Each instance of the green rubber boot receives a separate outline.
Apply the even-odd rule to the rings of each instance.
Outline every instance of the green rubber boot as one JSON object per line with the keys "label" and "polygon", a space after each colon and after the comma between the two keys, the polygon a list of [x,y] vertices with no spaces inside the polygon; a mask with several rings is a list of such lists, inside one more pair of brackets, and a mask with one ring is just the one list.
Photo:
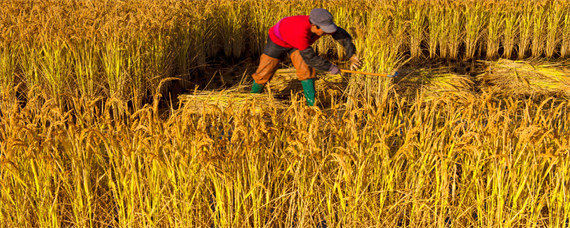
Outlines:
{"label": "green rubber boot", "polygon": [[259,84],[254,81],[252,86],[250,94],[251,93],[261,93],[264,87],[264,85]]}
{"label": "green rubber boot", "polygon": [[315,79],[309,79],[301,81],[302,86],[304,91],[304,95],[306,99],[306,104],[309,106],[314,106],[315,102],[315,87],[314,83]]}

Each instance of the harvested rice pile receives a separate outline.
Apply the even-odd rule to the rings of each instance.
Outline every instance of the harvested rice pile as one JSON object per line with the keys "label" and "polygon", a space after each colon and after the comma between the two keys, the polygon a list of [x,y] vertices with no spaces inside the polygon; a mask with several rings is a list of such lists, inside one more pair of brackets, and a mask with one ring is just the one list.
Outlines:
{"label": "harvested rice pile", "polygon": [[424,100],[431,100],[444,97],[454,100],[465,98],[472,97],[473,93],[472,89],[473,87],[473,83],[469,76],[453,73],[449,68],[437,68],[433,69],[416,69],[412,70],[408,73],[404,74],[396,80],[397,87],[396,87],[401,95],[414,97],[420,93],[421,93]]}
{"label": "harvested rice pile", "polygon": [[[290,90],[297,91],[302,91],[302,87],[297,77],[295,68],[278,69],[272,79],[268,82],[267,87],[270,92],[276,94],[289,93]],[[320,72],[317,72],[317,76],[318,78],[315,82],[315,90],[319,93],[335,94],[337,95],[341,93],[346,87],[347,82],[343,79],[341,75],[332,75]]]}
{"label": "harvested rice pile", "polygon": [[193,112],[200,113],[215,112],[220,110],[224,110],[229,108],[234,109],[240,109],[247,108],[253,111],[259,111],[270,108],[286,108],[286,105],[282,102],[265,93],[259,94],[252,94],[248,92],[242,92],[246,90],[245,86],[238,86],[228,90],[218,91],[201,91],[191,94],[181,95],[179,98],[184,105],[184,110],[192,110]]}
{"label": "harvested rice pile", "polygon": [[470,98],[473,94],[472,90],[473,86],[472,80],[466,75],[461,75],[453,73],[442,73],[438,74],[434,74],[429,81],[422,89],[426,99],[432,99],[444,97],[454,99]]}
{"label": "harvested rice pile", "polygon": [[[191,94],[181,95],[179,99],[184,105],[185,110],[191,110],[196,113],[202,113],[213,112],[230,108],[233,109],[239,109],[249,107],[254,111],[259,111],[264,109],[273,108],[281,109],[287,107],[284,101],[274,98],[274,94],[288,94],[292,91],[302,91],[302,87],[296,76],[296,72],[294,68],[289,68],[285,69],[279,69],[268,83],[266,87],[269,93],[253,94],[249,93],[249,85],[241,86],[237,86],[227,90],[219,91],[198,91]],[[324,93],[330,95],[339,95],[346,86],[346,83],[340,75],[329,75],[321,73],[315,83],[315,88],[320,97]],[[326,98],[323,95],[321,99]]]}
{"label": "harvested rice pile", "polygon": [[488,65],[485,73],[481,74],[477,78],[481,81],[483,86],[488,86],[491,90],[503,93],[517,95],[533,95],[537,94],[548,95],[552,95],[557,94],[566,96],[570,96],[570,67],[568,63],[527,62],[523,61],[515,61],[502,59],[496,62],[484,62]]}

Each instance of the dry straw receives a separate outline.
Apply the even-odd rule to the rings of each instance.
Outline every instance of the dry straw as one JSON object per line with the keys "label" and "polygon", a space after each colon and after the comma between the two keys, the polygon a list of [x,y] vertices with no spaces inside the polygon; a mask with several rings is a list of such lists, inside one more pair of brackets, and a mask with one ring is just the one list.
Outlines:
{"label": "dry straw", "polygon": [[482,74],[477,77],[483,84],[506,94],[525,95],[534,95],[539,94],[546,95],[557,94],[570,96],[570,69],[567,63],[530,62],[524,61],[515,61],[503,59],[496,62],[484,62],[488,65],[485,73]]}
{"label": "dry straw", "polygon": [[427,101],[440,100],[440,99],[457,101],[475,97],[474,96],[473,87],[473,82],[469,76],[455,73],[448,67],[441,67],[437,68],[424,68],[407,70],[403,69],[400,71],[410,71],[400,76],[403,78],[397,80],[397,85],[396,89],[401,93],[399,94],[409,97],[417,97]]}
{"label": "dry straw", "polygon": [[[203,113],[228,109],[238,109],[251,106],[255,110],[267,109],[273,107],[280,109],[287,107],[287,102],[274,98],[281,96],[286,96],[292,93],[301,93],[303,89],[294,68],[278,69],[270,81],[266,84],[267,93],[257,94],[253,94],[247,93],[249,87],[245,85],[238,85],[222,91],[197,91],[192,94],[180,95],[179,99],[183,104],[184,110],[193,110],[197,113]],[[347,84],[346,80],[340,75],[331,75],[324,73],[318,73],[318,78],[315,82],[315,89],[321,99],[333,96],[337,97],[343,94]]]}
{"label": "dry straw", "polygon": [[[269,90],[273,93],[280,94],[285,92],[288,93],[290,89],[297,90],[301,89],[300,82],[297,77],[296,70],[293,68],[278,69],[272,79],[268,82],[267,86]],[[315,82],[315,90],[318,92],[324,92],[332,90],[342,91],[346,86],[346,82],[341,75],[335,75],[327,74],[323,72],[317,72],[317,79]]]}
{"label": "dry straw", "polygon": [[191,94],[182,95],[178,98],[182,104],[183,109],[190,112],[199,113],[215,113],[224,110],[250,108],[254,111],[261,112],[261,110],[269,108],[284,108],[288,106],[282,101],[276,99],[269,94],[252,94],[243,91],[247,89],[242,86],[237,86],[230,89],[221,91],[202,91]]}

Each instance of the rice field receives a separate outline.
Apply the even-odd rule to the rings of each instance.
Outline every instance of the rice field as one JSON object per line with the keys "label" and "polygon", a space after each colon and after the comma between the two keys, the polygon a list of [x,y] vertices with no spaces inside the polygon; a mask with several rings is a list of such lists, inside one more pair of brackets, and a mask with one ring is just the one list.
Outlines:
{"label": "rice field", "polygon": [[[5,227],[142,227],[353,227],[436,226],[565,227],[570,225],[570,4],[567,0],[494,1],[448,0],[360,0],[274,1],[254,0],[78,1],[68,0],[24,1],[0,1],[0,226]],[[316,107],[307,107],[293,70],[285,62],[262,94],[248,94],[251,77],[267,36],[267,30],[282,17],[308,13],[317,6],[332,11],[336,23],[351,34],[363,62],[362,72],[400,73],[394,78],[349,74],[337,76],[318,71]],[[328,36],[313,44],[318,53],[343,67],[343,49]]]}

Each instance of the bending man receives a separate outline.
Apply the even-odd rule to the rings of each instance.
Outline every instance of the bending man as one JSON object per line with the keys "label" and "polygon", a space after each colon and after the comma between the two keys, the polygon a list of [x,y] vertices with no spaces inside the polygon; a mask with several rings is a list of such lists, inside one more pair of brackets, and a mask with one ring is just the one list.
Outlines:
{"label": "bending man", "polygon": [[356,50],[355,46],[352,41],[352,37],[343,29],[334,24],[332,15],[328,10],[317,8],[312,10],[309,16],[305,15],[294,16],[283,18],[269,30],[269,36],[265,47],[263,53],[260,58],[260,63],[257,70],[252,76],[254,80],[251,93],[260,93],[265,85],[271,78],[277,70],[279,61],[283,59],[288,54],[294,66],[299,80],[301,81],[307,105],[313,106],[315,102],[315,94],[314,81],[316,76],[314,68],[323,71],[327,71],[332,74],[341,74],[340,70],[337,66],[317,55],[311,45],[322,36],[327,34],[332,35],[333,39],[342,44],[351,63],[351,68],[356,68],[360,67],[360,62],[358,58],[355,54]]}

